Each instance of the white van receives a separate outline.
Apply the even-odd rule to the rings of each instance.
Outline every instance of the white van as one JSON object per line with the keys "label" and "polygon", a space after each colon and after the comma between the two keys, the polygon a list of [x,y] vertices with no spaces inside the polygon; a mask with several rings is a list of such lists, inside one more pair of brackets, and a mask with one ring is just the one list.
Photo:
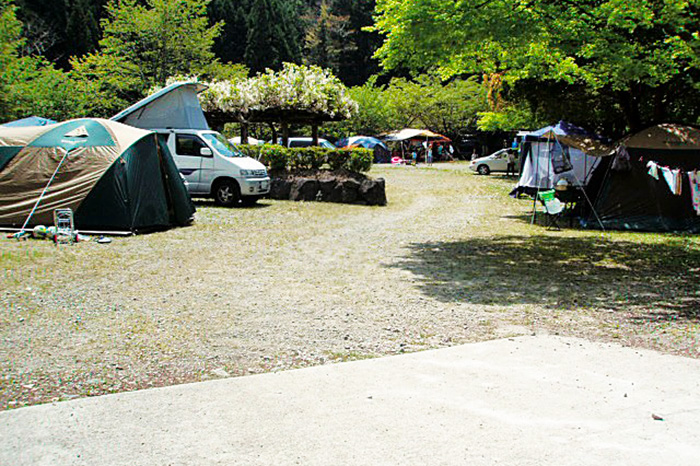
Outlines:
{"label": "white van", "polygon": [[140,101],[110,119],[139,128],[151,130],[167,138],[167,144],[177,166],[187,183],[188,191],[192,197],[211,197],[221,206],[233,206],[238,204],[251,205],[270,191],[270,179],[264,165],[253,159],[245,156],[217,132],[210,130],[197,96],[207,86],[194,82],[181,82],[172,84]]}
{"label": "white van", "polygon": [[220,133],[209,130],[168,129],[153,129],[159,134],[167,136],[167,145],[181,174],[185,177],[191,197],[212,197],[218,205],[233,206],[240,202],[244,205],[252,205],[270,191],[270,178],[264,165],[249,157],[245,156],[223,137]]}

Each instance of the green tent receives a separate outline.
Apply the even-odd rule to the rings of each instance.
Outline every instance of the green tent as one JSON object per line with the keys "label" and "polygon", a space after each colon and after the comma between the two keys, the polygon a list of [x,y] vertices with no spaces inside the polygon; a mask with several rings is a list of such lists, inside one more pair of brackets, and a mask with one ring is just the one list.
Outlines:
{"label": "green tent", "polygon": [[49,225],[53,223],[53,210],[60,208],[73,208],[76,229],[87,231],[141,232],[185,225],[191,222],[195,209],[166,144],[154,133],[107,120],[97,119],[79,119],[47,126],[18,128],[0,127],[0,227],[21,228],[30,216],[29,226],[40,224]]}

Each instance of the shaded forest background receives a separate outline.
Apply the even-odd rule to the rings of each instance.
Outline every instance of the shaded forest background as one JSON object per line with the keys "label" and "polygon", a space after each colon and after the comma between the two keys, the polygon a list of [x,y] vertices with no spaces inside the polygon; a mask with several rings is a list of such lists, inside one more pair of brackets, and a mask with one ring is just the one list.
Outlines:
{"label": "shaded forest background", "polygon": [[[363,84],[372,75],[379,71],[378,61],[371,57],[383,41],[379,33],[363,31],[362,28],[373,24],[374,0],[211,0],[206,9],[210,26],[223,21],[223,26],[212,47],[215,56],[223,63],[242,63],[253,73],[268,69],[279,70],[284,62],[313,64],[330,69],[348,86]],[[70,70],[70,57],[79,57],[98,51],[103,36],[100,22],[107,17],[106,6],[110,0],[16,0],[18,19],[24,24],[23,35],[26,39],[23,49],[24,54],[39,54],[65,71]],[[146,6],[149,2],[142,0],[134,3]]]}

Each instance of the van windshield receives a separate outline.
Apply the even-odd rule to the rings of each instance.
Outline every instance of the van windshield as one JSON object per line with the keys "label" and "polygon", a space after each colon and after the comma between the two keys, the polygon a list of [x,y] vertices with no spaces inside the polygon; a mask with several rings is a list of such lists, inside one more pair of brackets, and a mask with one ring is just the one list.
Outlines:
{"label": "van windshield", "polygon": [[219,153],[223,156],[228,157],[241,157],[245,156],[220,134],[216,133],[205,133],[200,135],[209,144]]}

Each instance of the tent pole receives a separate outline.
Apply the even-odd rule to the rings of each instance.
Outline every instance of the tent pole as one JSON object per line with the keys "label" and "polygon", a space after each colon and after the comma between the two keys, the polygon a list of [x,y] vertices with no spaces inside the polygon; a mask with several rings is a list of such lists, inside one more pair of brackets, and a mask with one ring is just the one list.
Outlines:
{"label": "tent pole", "polygon": [[[587,202],[594,214],[604,233],[605,232],[605,228],[594,207],[586,192],[585,187],[578,178],[574,169],[572,172],[575,179],[578,185],[581,189]],[[560,142],[557,139],[557,143],[562,151],[563,155],[564,149]],[[584,168],[586,165],[587,153],[583,153],[584,155]],[[584,170],[584,177],[587,178],[587,174]]]}

